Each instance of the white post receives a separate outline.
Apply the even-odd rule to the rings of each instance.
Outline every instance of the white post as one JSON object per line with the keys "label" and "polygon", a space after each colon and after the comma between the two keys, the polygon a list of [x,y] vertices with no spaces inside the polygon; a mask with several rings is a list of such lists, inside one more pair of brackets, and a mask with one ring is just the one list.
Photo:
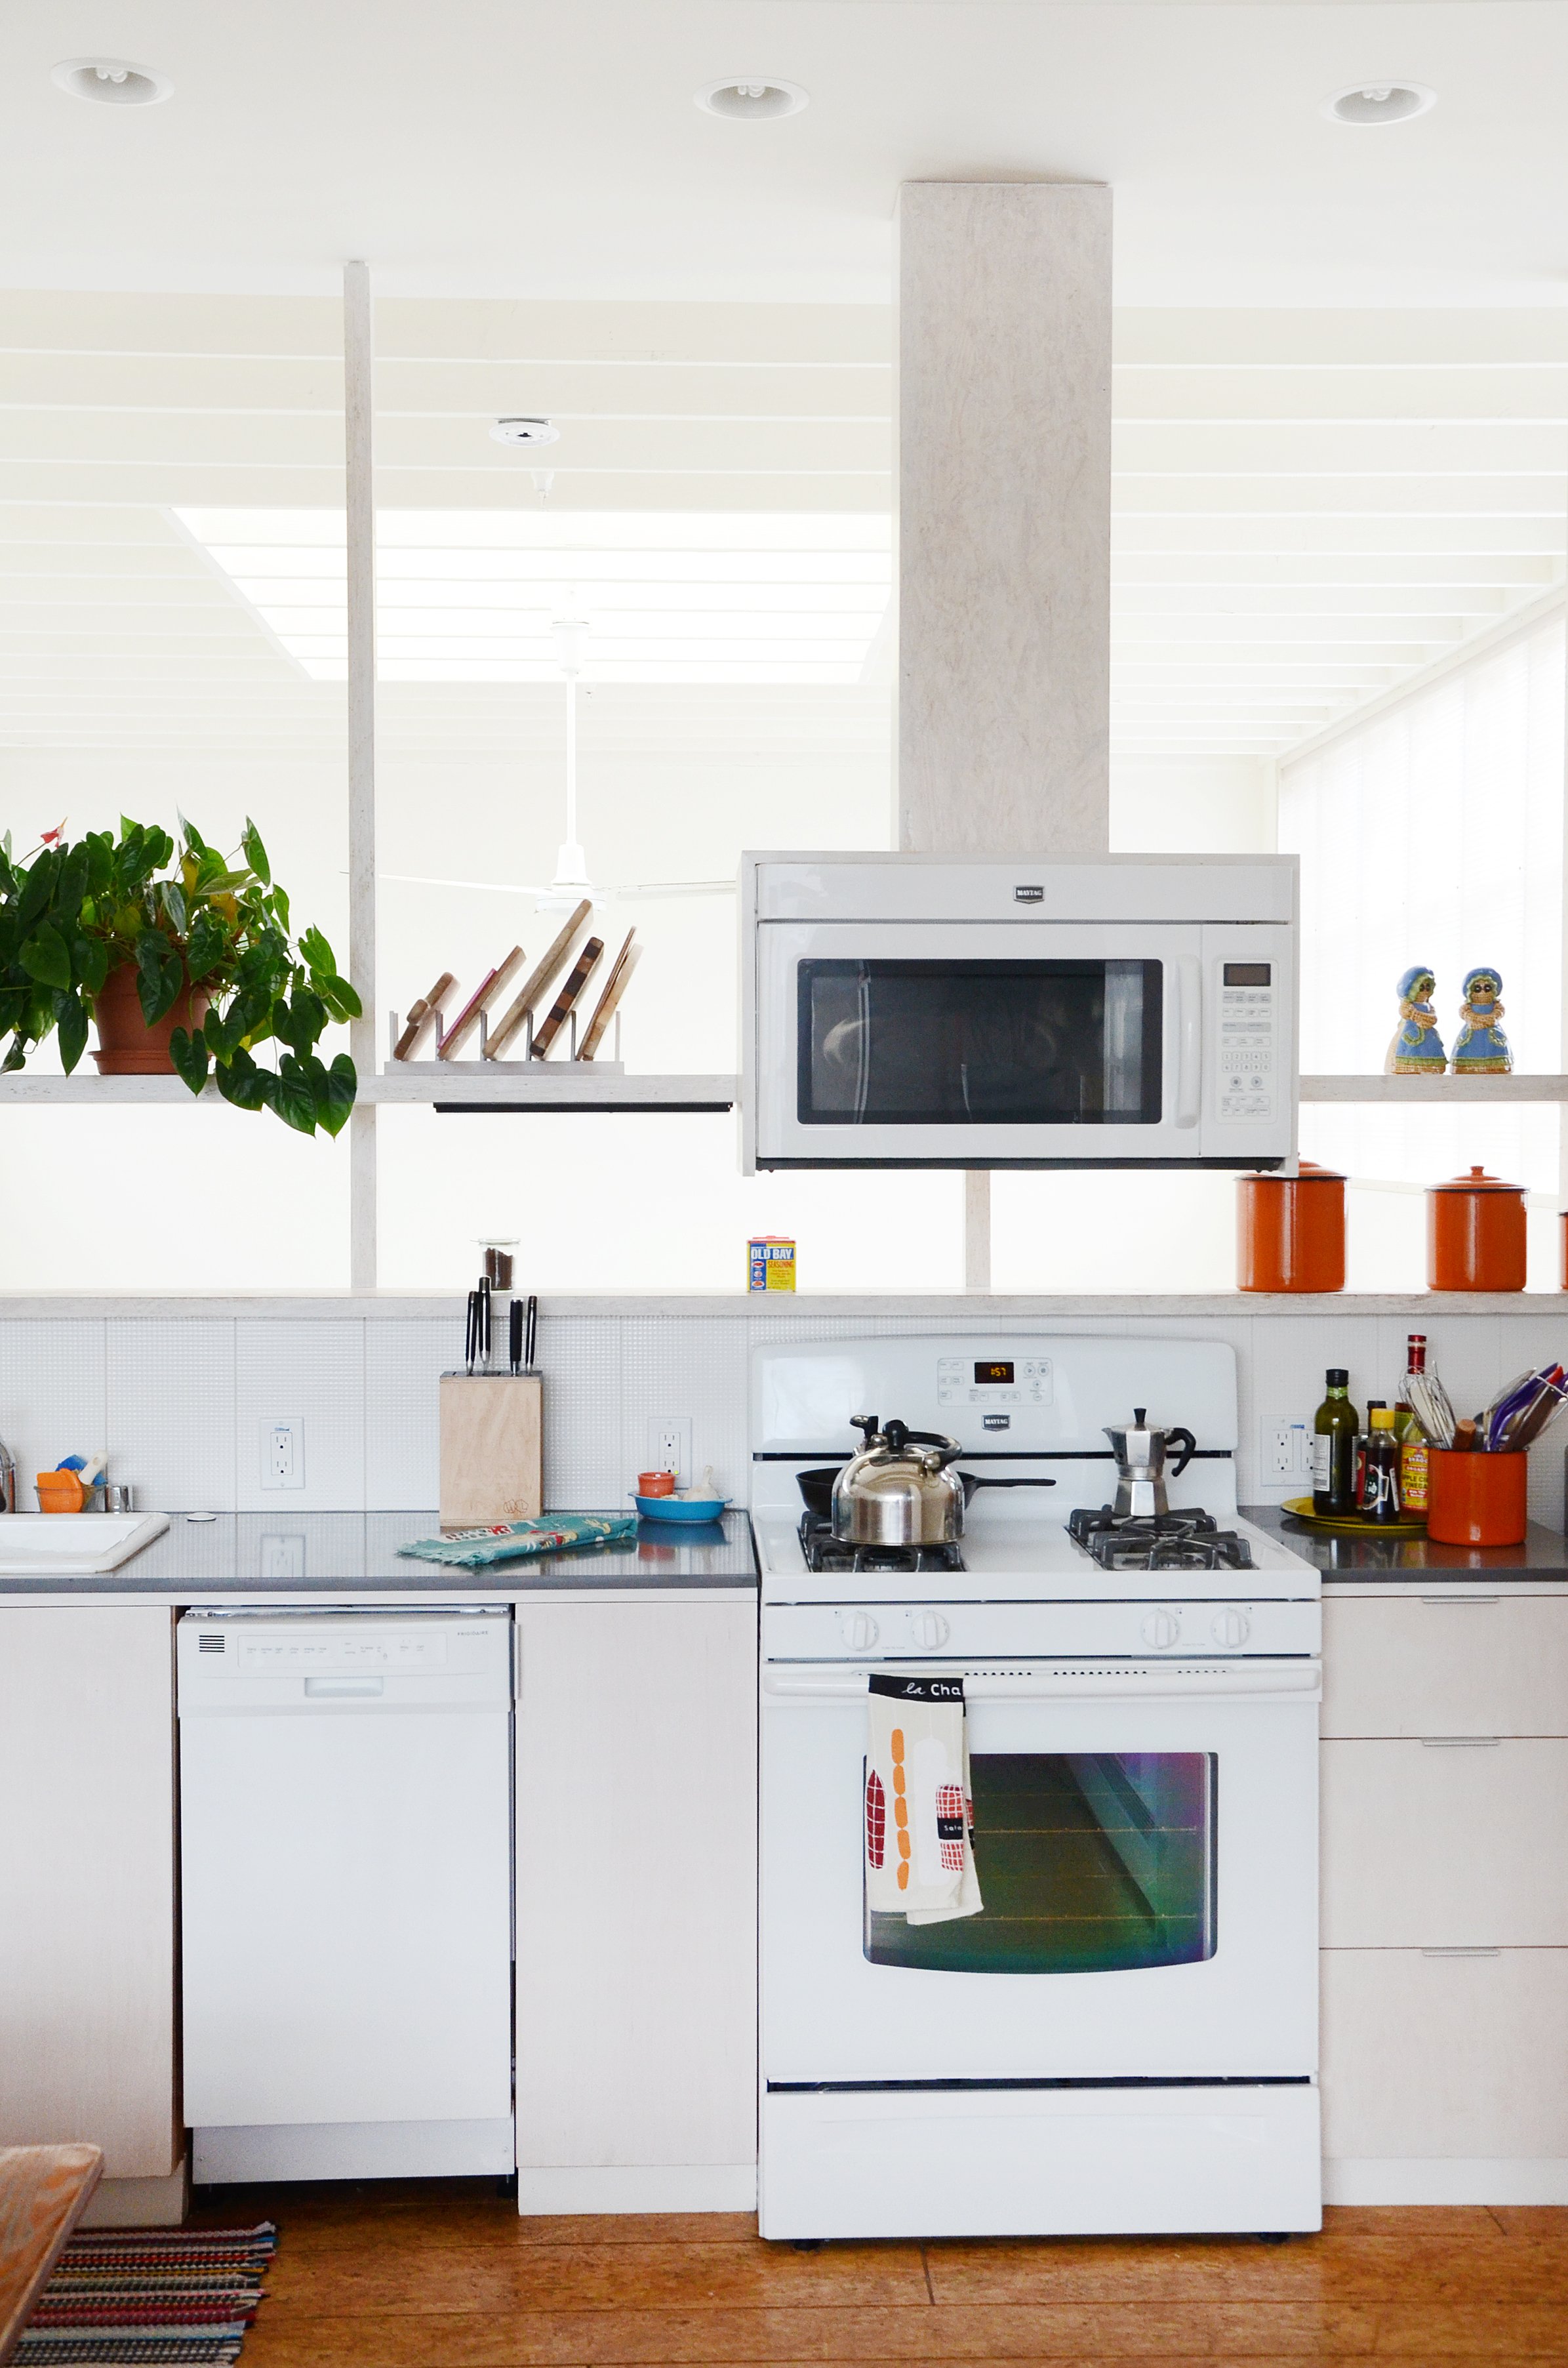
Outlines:
{"label": "white post", "polygon": [[[345,384],[347,643],[347,720],[348,776],[349,975],[362,1001],[363,1018],[350,1026],[350,1053],[363,1086],[376,1067],[375,705],[376,701],[375,530],[373,464],[373,324],[369,271],[362,260],[345,264],[343,307]],[[377,1148],[375,1104],[360,1099],[350,1120],[350,1280],[354,1290],[374,1290],[377,1282]]]}

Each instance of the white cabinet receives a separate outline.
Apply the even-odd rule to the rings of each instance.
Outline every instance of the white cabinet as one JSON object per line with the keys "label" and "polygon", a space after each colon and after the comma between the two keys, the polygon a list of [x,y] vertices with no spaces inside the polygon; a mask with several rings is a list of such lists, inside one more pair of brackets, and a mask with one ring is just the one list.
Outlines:
{"label": "white cabinet", "polygon": [[175,2032],[175,1811],[172,1626],[168,1609],[137,1605],[0,1606],[0,2145],[88,2141],[104,2147],[107,2180],[165,2180],[176,2169],[181,2142],[176,2130]]}
{"label": "white cabinet", "polygon": [[754,1600],[630,1600],[624,1597],[519,1603],[517,1817],[517,2077],[519,2208],[542,2212],[744,2209],[755,2200],[756,2126],[756,1607]]}
{"label": "white cabinet", "polygon": [[1488,1592],[1481,1586],[1427,1597],[1332,1595],[1325,1603],[1323,1733],[1323,2078],[1326,2193],[1338,2203],[1568,2203],[1568,1594]]}

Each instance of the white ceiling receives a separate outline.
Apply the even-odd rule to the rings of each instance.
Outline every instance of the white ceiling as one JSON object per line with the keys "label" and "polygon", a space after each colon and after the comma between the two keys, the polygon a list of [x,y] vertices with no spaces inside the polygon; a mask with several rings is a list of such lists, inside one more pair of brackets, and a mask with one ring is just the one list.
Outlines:
{"label": "white ceiling", "polygon": [[[1568,8],[1559,0],[1441,0],[1441,5],[1141,5],[1132,0],[272,0],[248,10],[186,0],[31,0],[0,28],[0,196],[11,285],[326,291],[347,254],[371,259],[384,290],[589,298],[879,302],[886,297],[893,193],[904,177],[1044,174],[1105,179],[1116,188],[1118,299],[1122,304],[1557,304],[1568,295],[1568,156],[1561,107],[1568,81]],[[101,51],[155,65],[174,78],[175,97],[147,110],[86,106],[50,84],[55,61]],[[747,125],[701,115],[690,102],[698,85],[734,72],[778,74],[806,85],[812,106],[783,120]],[[1358,131],[1324,120],[1317,102],[1338,85],[1392,75],[1435,85],[1437,108],[1407,124]]]}

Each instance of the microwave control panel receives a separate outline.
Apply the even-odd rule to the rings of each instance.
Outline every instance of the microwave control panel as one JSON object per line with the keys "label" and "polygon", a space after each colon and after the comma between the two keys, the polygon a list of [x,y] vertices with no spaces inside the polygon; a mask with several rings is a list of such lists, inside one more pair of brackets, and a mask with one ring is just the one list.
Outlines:
{"label": "microwave control panel", "polygon": [[939,1405],[974,1405],[983,1406],[1015,1405],[1050,1406],[1053,1401],[1052,1361],[1048,1357],[983,1359],[949,1357],[937,1360],[937,1394]]}
{"label": "microwave control panel", "polygon": [[1220,1036],[1216,1082],[1219,1118],[1227,1121],[1269,1119],[1275,1115],[1277,1066],[1277,987],[1272,962],[1223,961],[1219,965]]}

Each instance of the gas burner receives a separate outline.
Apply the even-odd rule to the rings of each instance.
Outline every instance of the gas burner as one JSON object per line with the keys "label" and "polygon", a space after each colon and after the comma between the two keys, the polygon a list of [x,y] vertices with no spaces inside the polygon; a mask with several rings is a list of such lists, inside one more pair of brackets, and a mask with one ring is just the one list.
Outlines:
{"label": "gas burner", "polygon": [[1069,1533],[1105,1570],[1250,1569],[1254,1567],[1250,1543],[1234,1531],[1221,1531],[1213,1517],[1199,1509],[1141,1517],[1116,1517],[1108,1506],[1096,1510],[1079,1507],[1069,1516]]}
{"label": "gas burner", "polygon": [[914,1546],[851,1544],[835,1539],[830,1520],[807,1512],[798,1526],[801,1548],[808,1568],[817,1574],[851,1574],[868,1572],[962,1572],[965,1566],[957,1544],[946,1543]]}

